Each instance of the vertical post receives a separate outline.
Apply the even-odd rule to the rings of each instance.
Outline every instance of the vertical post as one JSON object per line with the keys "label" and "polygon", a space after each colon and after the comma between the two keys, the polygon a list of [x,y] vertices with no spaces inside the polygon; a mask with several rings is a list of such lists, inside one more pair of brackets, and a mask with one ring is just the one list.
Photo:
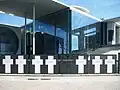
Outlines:
{"label": "vertical post", "polygon": [[26,51],[26,34],[27,26],[26,28],[27,23],[26,12],[25,14],[25,26],[24,30],[25,34],[24,32],[25,38],[24,46],[25,44],[24,49],[25,49],[24,52],[25,56],[27,54]]}
{"label": "vertical post", "polygon": [[[68,28],[66,32],[66,54],[68,54],[68,48],[69,50],[68,45],[68,44],[69,38],[68,40],[69,36],[69,33],[68,35],[69,31],[69,28]],[[67,26],[69,27],[69,25]]]}
{"label": "vertical post", "polygon": [[57,49],[56,44],[57,46],[56,37],[56,27],[57,29],[56,22],[56,18],[54,22],[55,27],[54,31],[55,29],[54,33],[55,37],[55,44],[54,42],[55,48],[55,55],[57,55]]}
{"label": "vertical post", "polygon": [[[87,43],[86,50],[88,53],[89,47],[89,36],[87,34],[86,39],[87,37]],[[90,26],[87,26],[86,30],[88,30],[88,27]],[[87,33],[88,33],[88,32],[87,31]]]}
{"label": "vertical post", "polygon": [[118,53],[118,58],[117,63],[118,75],[120,72],[120,53]]}
{"label": "vertical post", "polygon": [[65,36],[66,40],[66,54],[68,54],[68,48],[69,50],[68,46],[69,36],[69,12],[67,8],[67,11],[65,10],[67,13],[67,26],[66,24],[67,28],[66,33],[66,38]]}
{"label": "vertical post", "polygon": [[36,8],[34,3],[33,8],[33,55],[35,55],[35,17],[36,9],[34,8]]}
{"label": "vertical post", "polygon": [[69,52],[70,54],[72,50],[71,46],[72,48],[72,22],[71,18],[72,12],[73,11],[69,10],[68,14],[69,12],[68,17],[69,29],[68,33],[69,31],[69,44],[68,42],[69,46],[68,44],[69,48]]}
{"label": "vertical post", "polygon": [[81,49],[81,32],[79,32],[80,34],[76,36],[78,36],[78,48],[79,52]]}
{"label": "vertical post", "polygon": [[101,38],[103,33],[103,40],[101,40],[102,44],[105,45],[105,23],[101,23],[103,24],[101,25],[102,27],[102,31],[101,36]]}

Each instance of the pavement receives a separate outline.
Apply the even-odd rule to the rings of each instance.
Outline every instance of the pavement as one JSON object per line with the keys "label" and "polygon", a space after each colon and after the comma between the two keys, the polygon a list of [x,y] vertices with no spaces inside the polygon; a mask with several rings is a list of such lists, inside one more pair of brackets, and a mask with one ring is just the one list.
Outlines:
{"label": "pavement", "polygon": [[0,75],[0,90],[120,90],[120,75],[98,75],[100,76],[96,75],[82,76],[66,76],[62,77],[64,76],[59,77],[55,76],[54,77],[48,76],[50,77],[46,76],[45,77],[37,75],[38,76],[30,75],[7,75],[9,76],[5,75]]}

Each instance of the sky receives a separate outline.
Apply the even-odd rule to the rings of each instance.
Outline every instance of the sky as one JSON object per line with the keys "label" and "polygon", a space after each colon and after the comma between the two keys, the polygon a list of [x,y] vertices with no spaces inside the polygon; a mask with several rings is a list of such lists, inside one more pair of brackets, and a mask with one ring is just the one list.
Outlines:
{"label": "sky", "polygon": [[76,5],[84,7],[88,9],[89,11],[90,9],[90,14],[98,18],[103,18],[107,19],[111,18],[118,17],[120,16],[120,8],[119,10],[120,6],[120,0],[59,0],[67,4],[72,5]]}
{"label": "sky", "polygon": [[[0,23],[13,25],[16,26],[20,27],[24,25],[25,25],[25,19],[23,17],[13,16],[6,14],[4,14],[0,13]],[[27,18],[27,23],[29,23],[33,20],[28,19]]]}

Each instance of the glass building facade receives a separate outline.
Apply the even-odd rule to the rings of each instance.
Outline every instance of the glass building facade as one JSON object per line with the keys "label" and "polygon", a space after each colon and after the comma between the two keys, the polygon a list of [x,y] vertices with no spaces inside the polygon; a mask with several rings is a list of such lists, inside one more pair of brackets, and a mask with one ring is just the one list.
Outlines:
{"label": "glass building facade", "polygon": [[[86,15],[76,12],[73,11],[68,8],[65,9],[51,14],[38,18],[37,19],[35,23],[36,23],[36,27],[35,28],[37,37],[36,35],[36,43],[37,41],[36,46],[36,54],[67,54],[75,51],[79,51],[88,50],[96,48],[96,46],[94,46],[96,43],[96,24],[94,23],[98,22],[98,21]],[[32,29],[33,23],[27,25],[27,29],[28,31],[32,31]],[[45,46],[42,48],[38,47],[40,46]],[[93,41],[95,42],[90,42]],[[94,45],[92,44],[95,43]],[[49,43],[49,47],[48,45]],[[32,45],[32,42],[31,43]],[[40,51],[41,50],[43,51]]]}
{"label": "glass building facade", "polygon": [[[72,11],[68,8],[66,8],[66,9],[43,16],[36,19],[35,24],[35,54],[38,55],[45,54],[49,55],[62,54],[68,54],[72,52],[77,50],[78,51],[88,50],[96,48],[96,28],[96,24],[94,23],[98,22],[98,21],[80,13]],[[26,31],[25,37],[22,32],[21,36],[22,35],[23,35],[21,39],[22,40],[21,49],[21,54],[25,54],[25,50],[26,52],[26,54],[32,54],[33,52],[33,32],[33,23],[30,23],[25,26],[21,27],[21,29]],[[1,40],[0,48],[1,46],[0,53],[4,53],[7,54],[7,52],[10,52],[10,54],[13,54],[17,51],[10,51],[13,50],[15,49],[11,49],[10,45],[16,47],[17,49],[18,45],[17,40],[12,39],[10,39],[14,41],[16,45],[11,41],[11,44],[5,39],[5,36],[9,36],[11,38],[15,38],[15,36],[11,34],[14,37],[12,37],[8,35],[4,35],[4,37],[0,36],[0,42]],[[2,39],[3,37],[4,39],[4,41],[2,41]],[[26,46],[25,44],[26,41]],[[5,28],[2,30],[4,30]]]}
{"label": "glass building facade", "polygon": [[[43,52],[39,53],[38,49],[41,50],[38,45],[37,47],[36,45],[36,53],[39,54],[69,54],[67,53],[71,52],[71,44],[70,46],[71,42],[71,12],[69,8],[67,8],[65,9],[51,14],[38,18],[37,19],[35,23],[36,25],[35,29],[36,35],[36,41],[37,39],[36,44],[37,44],[41,45],[40,43],[44,43],[42,45],[41,47],[44,47]],[[28,31],[32,31],[32,29],[33,23],[29,24],[26,27]]]}
{"label": "glass building facade", "polygon": [[[77,50],[78,51],[88,50],[96,48],[97,41],[96,38],[96,24],[94,23],[99,22],[96,20],[91,18],[86,15],[81,14],[77,12],[72,11],[68,8],[66,8],[66,9],[43,16],[36,19],[35,24],[35,54],[38,55],[45,54],[49,55],[62,54],[68,54],[72,52]],[[26,31],[26,35],[25,38],[23,34],[23,36],[20,36],[24,38],[21,38],[22,42],[21,47],[22,47],[21,54],[25,54],[25,48],[26,50],[26,54],[32,54],[33,52],[33,32],[33,23],[30,23],[25,26],[21,27],[21,29]],[[13,54],[17,51],[11,51],[9,50],[14,50],[7,47],[9,47],[8,45],[5,49],[5,46],[9,44],[6,42],[3,42],[6,43],[4,46],[2,39],[3,38],[1,34],[0,40],[1,42],[0,47],[1,45],[1,50],[0,52],[3,53],[8,54],[4,52],[13,52],[9,54]],[[18,45],[13,45],[12,40],[10,45],[16,47],[16,49]],[[14,42],[19,42],[17,41],[13,39]],[[6,35],[8,36],[11,38],[13,38],[9,36],[10,35]],[[25,44],[25,40],[26,42],[26,47]],[[10,34],[13,36],[15,35]],[[4,39],[4,40],[8,41],[5,39]]]}
{"label": "glass building facade", "polygon": [[88,50],[94,48],[96,47],[92,44],[96,42],[90,42],[93,40],[95,41],[96,37],[96,27],[95,23],[98,22],[98,21],[85,15],[72,11],[72,25],[71,23],[72,31],[72,40],[71,38],[72,46],[72,50],[70,51],[81,51]]}
{"label": "glass building facade", "polygon": [[[26,25],[22,27],[21,26],[18,28],[23,28],[20,30],[21,36],[19,39],[21,39],[22,44],[20,43],[21,45],[22,46],[18,45],[20,40],[15,39],[15,38],[19,38],[15,35],[15,33],[8,29],[10,29],[11,28],[4,27],[0,27],[0,54],[16,54],[17,50],[19,46],[21,47],[21,54],[32,54],[34,53],[33,50],[34,45],[33,40],[33,26],[35,25],[35,49],[35,53],[36,55],[45,54],[53,54],[51,55],[60,54],[68,54],[75,51],[86,51],[93,50],[97,48],[101,45],[115,44],[119,44],[120,42],[119,38],[118,38],[120,35],[120,31],[119,33],[120,26],[115,26],[116,24],[111,24],[111,22],[104,22],[104,17],[102,17],[103,22],[98,24],[96,23],[100,22],[94,18],[93,17],[93,16],[89,14],[93,12],[89,12],[86,8],[83,7],[82,9],[82,2],[80,2],[81,4],[79,8],[78,7],[76,8],[73,4],[77,5],[78,3],[75,2],[65,6],[64,8],[67,8],[65,9],[62,8],[58,9],[56,7],[55,9],[57,10],[50,10],[46,8],[45,11],[44,11],[37,9],[37,6],[35,7],[32,6],[30,10],[31,12],[31,14],[30,17],[26,14],[30,14],[30,13],[24,13],[25,15],[24,21],[23,23],[28,25]],[[33,19],[33,20],[30,20],[32,23],[29,24],[27,22],[27,18],[34,18]],[[35,18],[36,18],[35,23],[36,24],[32,24]],[[23,29],[23,31],[24,32],[26,32],[24,36],[22,32]],[[117,20],[117,23],[119,22],[117,18],[115,21]],[[40,11],[40,13],[38,14],[39,10]],[[40,14],[42,13],[43,11],[43,14]],[[68,8],[65,7],[70,7]],[[44,15],[46,16],[41,16]]]}
{"label": "glass building facade", "polygon": [[19,40],[15,32],[11,29],[5,26],[1,25],[0,26],[0,54],[16,54],[18,50],[19,44]]}

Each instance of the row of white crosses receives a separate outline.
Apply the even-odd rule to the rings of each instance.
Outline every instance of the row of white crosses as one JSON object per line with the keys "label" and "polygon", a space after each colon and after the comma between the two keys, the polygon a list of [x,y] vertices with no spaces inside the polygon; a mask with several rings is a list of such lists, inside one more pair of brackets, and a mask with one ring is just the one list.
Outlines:
{"label": "row of white crosses", "polygon": [[[53,58],[53,56],[48,56],[48,58],[47,60],[46,58],[45,65],[48,65],[48,73],[54,73],[54,65],[56,65],[56,59]],[[40,59],[40,56],[35,56],[35,59],[32,60],[32,64],[35,65],[35,73],[40,73],[40,66],[43,65],[43,59]]]}
{"label": "row of white crosses", "polygon": [[[84,56],[78,56],[78,59],[76,61],[76,65],[78,65],[78,73],[84,73],[84,67],[87,63],[86,59],[84,59]],[[95,67],[95,73],[100,73],[100,65],[104,64],[103,63],[103,60],[99,57],[101,56],[95,56],[95,59],[92,59],[92,63]],[[108,56],[106,60],[105,58],[105,65],[107,65],[107,73],[112,73],[112,66],[115,65],[115,59],[112,58],[112,56]],[[89,59],[88,58],[88,60],[89,60]]]}
{"label": "row of white crosses", "polygon": [[[78,56],[78,59],[76,59],[76,65],[78,65],[78,73],[84,73],[84,67],[87,63],[87,60],[83,58],[85,57],[83,56]],[[56,58],[55,60],[53,56],[48,56],[48,59],[45,60],[45,65],[48,65],[48,73],[54,73],[54,65],[56,65]],[[40,73],[41,71],[40,66],[43,65],[43,59],[40,58],[40,56],[35,56],[35,59],[32,59],[32,65],[35,65],[35,73]],[[25,60],[23,56],[18,56],[18,59],[16,59],[16,63],[14,63],[18,65],[18,73],[24,73],[24,65],[26,65],[26,58]],[[11,56],[5,56],[5,59],[3,59],[3,64],[5,64],[5,73],[11,73],[11,66],[13,63],[13,59],[11,59]],[[95,73],[100,73],[100,65],[101,65],[103,64],[103,60],[99,58],[101,57],[99,56],[95,56],[95,59],[92,60],[92,63],[95,67]],[[115,59],[112,58],[112,56],[108,56],[108,57],[109,58],[105,59],[105,63],[107,66],[107,73],[112,73],[112,66],[115,65]]]}
{"label": "row of white crosses", "polygon": [[[48,73],[54,73],[54,65],[56,65],[56,59],[53,58],[53,56],[48,56],[48,59],[46,59],[45,64],[46,65],[48,65]],[[16,63],[14,63],[18,65],[18,73],[24,73],[24,65],[26,65],[26,59],[23,58],[23,56],[18,56],[18,59],[16,59]],[[13,63],[13,59],[11,59],[11,56],[5,56],[5,59],[3,59],[3,63],[5,66],[5,73],[11,73],[11,66]],[[40,66],[43,65],[43,59],[40,59],[40,56],[35,56],[35,59],[32,60],[32,65],[35,65],[35,73],[40,73],[41,71],[40,70]]]}

